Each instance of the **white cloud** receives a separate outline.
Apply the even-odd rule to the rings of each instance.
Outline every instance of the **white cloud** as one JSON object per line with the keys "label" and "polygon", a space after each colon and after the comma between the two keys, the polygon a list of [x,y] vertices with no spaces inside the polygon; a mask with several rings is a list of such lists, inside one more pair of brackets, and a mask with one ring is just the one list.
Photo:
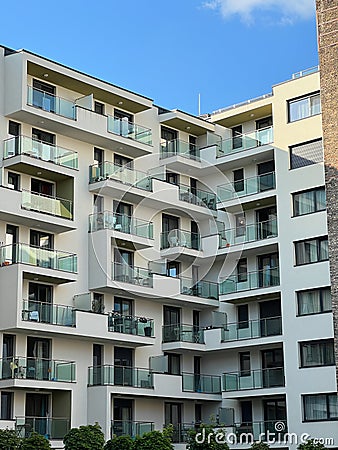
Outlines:
{"label": "white cloud", "polygon": [[209,9],[218,10],[221,12],[222,16],[226,18],[232,15],[239,15],[244,22],[253,22],[253,13],[258,11],[265,12],[265,13],[274,11],[278,13],[280,17],[280,23],[291,23],[298,19],[308,19],[314,16],[315,10],[315,0],[208,0],[204,2],[204,7]]}

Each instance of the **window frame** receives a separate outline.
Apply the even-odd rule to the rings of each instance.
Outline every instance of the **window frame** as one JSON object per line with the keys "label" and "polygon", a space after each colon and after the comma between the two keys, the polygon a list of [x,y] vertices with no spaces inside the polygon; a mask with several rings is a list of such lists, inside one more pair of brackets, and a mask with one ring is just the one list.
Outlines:
{"label": "window frame", "polygon": [[[334,340],[333,338],[331,339],[323,339],[317,340],[303,341],[299,342],[299,363],[300,361],[299,367],[300,369],[304,369],[320,367],[324,367],[335,366],[334,349]],[[332,346],[333,362],[328,363],[326,362],[322,364],[305,365],[304,362],[304,356],[302,350],[303,349],[305,345],[318,346],[324,345],[327,344],[331,344]]]}
{"label": "window frame", "polygon": [[[338,421],[338,417],[333,418],[329,417],[330,410],[329,403],[329,397],[331,396],[336,397],[338,402],[338,400],[337,393],[319,393],[315,394],[308,394],[302,395],[303,416],[302,422],[304,423],[319,422]],[[306,414],[305,401],[307,397],[318,397],[320,396],[324,396],[326,401],[326,412],[327,418],[323,419],[308,419],[306,418]]]}
{"label": "window frame", "polygon": [[[331,305],[331,309],[329,310],[325,310],[323,309],[323,305],[324,305],[322,292],[325,290],[329,290],[331,294],[331,291],[330,286],[325,286],[323,287],[315,288],[297,291],[296,290],[296,295],[297,317],[310,316],[320,314],[332,313],[332,303]],[[319,305],[321,310],[318,312],[313,312],[304,314],[300,314],[299,301],[299,294],[300,294],[308,292],[312,292],[315,291],[319,291]]]}
{"label": "window frame", "polygon": [[[324,159],[323,139],[324,138],[320,137],[307,141],[305,141],[290,145],[289,145],[288,149],[289,155],[289,171],[294,170],[306,168],[306,167],[314,165],[323,163]],[[311,163],[297,167],[293,167],[292,164],[293,149],[298,148],[305,145],[316,143],[317,142],[321,142],[321,145],[323,154],[323,158],[321,161],[317,162],[312,161]]]}
{"label": "window frame", "polygon": [[[295,263],[294,266],[298,267],[317,263],[322,262],[329,261],[329,253],[327,258],[326,259],[322,259],[320,258],[321,250],[321,246],[320,244],[325,241],[329,242],[328,241],[328,235],[323,235],[325,236],[321,236],[309,238],[293,242],[294,246],[295,259]],[[298,260],[297,253],[297,244],[301,244],[303,243],[310,242],[315,240],[316,244],[316,248],[317,258],[315,261],[303,262],[300,263],[296,260]]]}
{"label": "window frame", "polygon": [[[326,211],[326,205],[325,203],[325,208],[321,209],[316,208],[318,205],[317,192],[322,191],[324,191],[325,197],[325,201],[326,199],[326,193],[325,186],[320,186],[318,187],[309,189],[295,192],[292,193],[292,198],[293,216],[291,217],[300,217],[306,215],[313,214],[319,212]],[[295,207],[295,197],[304,194],[312,192],[314,193],[314,210],[312,211],[300,214],[296,214]]]}
{"label": "window frame", "polygon": [[[288,123],[292,123],[297,122],[301,120],[321,114],[321,92],[319,91],[315,91],[304,95],[287,100],[287,111]],[[308,104],[309,112],[311,111],[311,107],[310,100],[312,98],[316,96],[319,96],[320,104],[320,113],[310,114],[304,117],[298,118],[300,119],[291,120],[291,116],[290,105],[293,103],[299,102],[303,100],[308,100]]]}

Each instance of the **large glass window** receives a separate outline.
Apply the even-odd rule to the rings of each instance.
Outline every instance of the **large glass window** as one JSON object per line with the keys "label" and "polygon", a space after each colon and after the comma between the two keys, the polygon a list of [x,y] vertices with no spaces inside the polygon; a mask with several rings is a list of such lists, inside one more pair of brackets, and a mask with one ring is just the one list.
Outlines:
{"label": "large glass window", "polygon": [[321,341],[316,341],[304,342],[300,343],[301,367],[308,367],[321,366],[334,365],[335,363],[333,340],[325,340]]}
{"label": "large glass window", "polygon": [[329,287],[324,287],[326,288],[321,288],[297,292],[298,315],[307,315],[328,312],[332,311],[331,298],[331,292]]}
{"label": "large glass window", "polygon": [[326,394],[304,395],[303,397],[304,417],[304,421],[319,421],[334,420],[338,420],[338,397],[336,392],[331,394]]}
{"label": "large glass window", "polygon": [[299,120],[321,113],[320,95],[319,93],[315,93],[304,97],[288,101],[289,118],[289,122],[293,122]]}
{"label": "large glass window", "polygon": [[328,240],[327,236],[311,239],[303,241],[295,242],[296,261],[296,265],[300,265],[313,263],[328,260],[329,257],[328,252]]}
{"label": "large glass window", "polygon": [[297,216],[313,213],[319,211],[326,210],[326,201],[325,188],[323,187],[318,188],[293,194],[293,201],[294,215]]}
{"label": "large glass window", "polygon": [[323,145],[322,139],[317,139],[311,141],[299,143],[290,147],[290,169],[296,169],[323,162],[324,158]]}

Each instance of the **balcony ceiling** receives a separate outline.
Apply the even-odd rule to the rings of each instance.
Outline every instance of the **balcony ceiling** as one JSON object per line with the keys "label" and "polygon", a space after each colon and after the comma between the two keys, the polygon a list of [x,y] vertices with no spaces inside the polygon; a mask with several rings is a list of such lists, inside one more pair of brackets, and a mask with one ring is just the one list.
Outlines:
{"label": "balcony ceiling", "polygon": [[269,104],[257,105],[254,109],[250,103],[244,106],[238,108],[230,109],[216,115],[212,119],[213,122],[226,127],[232,127],[244,123],[248,121],[257,120],[261,118],[267,117],[272,115],[272,109],[271,98]]}
{"label": "balcony ceiling", "polygon": [[160,123],[181,131],[197,136],[204,135],[207,131],[214,132],[214,124],[201,119],[178,110],[168,112],[159,115],[159,119]]}
{"label": "balcony ceiling", "polygon": [[[121,88],[115,88],[117,91],[120,90],[121,94],[110,92],[107,90],[101,89],[95,85],[95,79],[91,81],[94,83],[90,85],[90,79],[87,83],[78,79],[73,78],[64,74],[36,64],[28,61],[28,74],[34,77],[36,77],[49,83],[55,84],[76,92],[84,96],[93,94],[95,99],[119,108],[122,108],[133,113],[137,113],[149,109],[151,106],[151,100],[143,98],[144,102],[141,101],[143,97],[140,97],[139,103],[136,99],[138,95],[127,91],[125,91],[125,97]],[[44,78],[44,73],[48,73],[48,78]],[[123,102],[123,104],[119,106],[119,102]]]}

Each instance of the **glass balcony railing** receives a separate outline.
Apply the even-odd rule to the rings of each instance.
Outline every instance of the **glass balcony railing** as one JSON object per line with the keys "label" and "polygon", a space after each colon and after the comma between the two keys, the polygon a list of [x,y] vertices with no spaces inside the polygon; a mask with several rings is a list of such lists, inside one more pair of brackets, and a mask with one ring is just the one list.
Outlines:
{"label": "glass balcony railing", "polygon": [[225,280],[220,284],[220,294],[223,295],[238,292],[270,287],[277,286],[280,284],[279,270],[278,266],[273,268],[268,268],[261,270],[253,272],[249,272],[236,275],[231,275]]}
{"label": "glass balcony railing", "polygon": [[162,328],[162,339],[163,343],[174,342],[183,342],[205,344],[204,337],[204,330],[201,328],[193,325],[179,324],[174,324],[172,325],[164,325]]}
{"label": "glass balcony railing", "polygon": [[182,247],[197,250],[201,250],[201,244],[200,237],[199,233],[191,232],[178,229],[174,229],[160,234],[161,242],[161,250],[171,248],[178,247]]}
{"label": "glass balcony railing", "polygon": [[115,230],[124,233],[146,238],[153,239],[153,222],[149,222],[144,220],[122,214],[116,213],[109,211],[105,211],[102,213],[89,215],[89,231],[93,232],[104,229]]}
{"label": "glass balcony railing", "polygon": [[117,420],[113,420],[111,423],[111,439],[115,436],[129,436],[133,438],[137,436],[141,436],[145,433],[150,432],[154,430],[154,422],[135,421]]}
{"label": "glass balcony railing", "polygon": [[73,219],[73,204],[71,200],[63,199],[29,191],[23,190],[22,195],[21,207],[24,209],[34,211],[45,214],[47,214],[71,220]]}
{"label": "glass balcony railing", "polygon": [[227,324],[226,328],[222,328],[222,342],[259,338],[271,336],[282,335],[282,317],[271,317],[260,319],[241,322],[231,323]]}
{"label": "glass balcony railing", "polygon": [[268,221],[258,222],[254,224],[239,226],[236,228],[224,230],[219,234],[219,248],[225,248],[234,245],[243,244],[275,237],[278,235],[277,228],[277,218]]}
{"label": "glass balcony railing", "polygon": [[[231,432],[235,433],[239,438],[242,434],[246,440],[246,436],[252,436],[253,440],[257,441],[257,440],[265,442],[268,437],[268,431],[272,434],[269,436],[284,436],[288,429],[287,426],[287,421],[284,419],[276,419],[274,420],[269,420],[257,422],[241,422],[243,423],[233,425]],[[243,442],[246,443],[245,439]]]}
{"label": "glass balcony railing", "polygon": [[163,159],[168,158],[174,156],[181,156],[185,158],[200,161],[200,152],[198,147],[194,144],[177,139],[174,140],[162,142],[160,145],[160,158]]}
{"label": "glass balcony railing", "polygon": [[223,202],[231,200],[238,197],[242,197],[264,192],[270,190],[275,189],[276,185],[275,180],[275,172],[270,172],[270,173],[248,178],[231,183],[225,184],[217,187],[218,202]]}
{"label": "glass balcony railing", "polygon": [[18,357],[4,358],[0,360],[0,375],[1,379],[23,379],[40,380],[64,382],[75,382],[75,374],[76,364],[72,361],[63,361],[34,357]]}
{"label": "glass balcony railing", "polygon": [[93,366],[88,369],[88,386],[103,385],[126,386],[131,387],[153,389],[154,387],[153,378],[153,374],[151,370],[147,369],[131,367],[107,365],[102,366]]}
{"label": "glass balcony railing", "polygon": [[41,90],[28,86],[27,97],[27,104],[34,107],[38,108],[51,113],[71,119],[76,120],[76,104],[69,100],[53,95]]}
{"label": "glass balcony railing", "polygon": [[22,320],[26,321],[49,324],[53,325],[75,327],[76,323],[75,310],[70,306],[66,306],[55,304],[42,302],[31,300],[23,300]]}
{"label": "glass balcony railing", "polygon": [[6,266],[17,263],[26,264],[51,269],[74,273],[77,273],[77,255],[67,252],[29,245],[28,244],[18,243],[19,244],[7,245],[0,248],[0,266]]}
{"label": "glass balcony railing", "polygon": [[209,299],[219,299],[218,284],[219,283],[203,280],[194,283],[192,279],[185,278],[181,278],[181,294]]}
{"label": "glass balcony railing", "polygon": [[276,368],[271,368],[255,370],[250,370],[244,373],[223,373],[223,385],[222,390],[226,392],[233,391],[237,391],[244,390],[269,388],[278,387],[282,387],[285,385],[284,374],[284,367],[280,367]]}
{"label": "glass balcony railing", "polygon": [[148,287],[153,287],[153,277],[151,272],[147,269],[134,266],[129,266],[125,264],[114,262],[116,263],[112,263],[112,278],[116,281],[137,285],[140,285]]}
{"label": "glass balcony railing", "polygon": [[143,190],[150,191],[152,190],[152,182],[151,178],[145,172],[138,171],[126,166],[121,166],[107,161],[99,165],[94,165],[90,166],[89,175],[89,183],[93,183],[107,179],[119,182],[123,184],[136,187]]}
{"label": "glass balcony railing", "polygon": [[4,141],[4,160],[19,155],[23,155],[38,159],[69,168],[78,169],[78,153],[74,151],[67,149],[48,143],[25,136],[18,136],[11,138]]}
{"label": "glass balcony railing", "polygon": [[123,315],[117,312],[112,311],[108,316],[108,331],[112,332],[116,332],[126,334],[130,334],[139,336],[154,337],[154,320],[144,317],[136,317],[128,315]]}
{"label": "glass balcony railing", "polygon": [[182,373],[182,390],[186,392],[194,392],[210,394],[221,394],[221,377],[219,376],[188,373]]}
{"label": "glass balcony railing", "polygon": [[68,418],[56,417],[58,418],[50,417],[16,417],[15,429],[19,438],[24,438],[28,437],[34,432],[46,437],[51,440],[63,440],[64,436],[67,434],[70,429],[70,419]]}
{"label": "glass balcony railing", "polygon": [[221,141],[218,145],[217,157],[219,158],[234,153],[270,144],[273,142],[273,127],[271,126],[266,128],[254,131],[227,139]]}
{"label": "glass balcony railing", "polygon": [[152,145],[152,133],[151,129],[138,125],[132,122],[129,122],[123,119],[113,117],[108,115],[108,132],[131,139],[148,145]]}
{"label": "glass balcony railing", "polygon": [[211,192],[199,189],[193,189],[189,186],[184,185],[180,184],[179,187],[179,199],[182,201],[193,204],[199,206],[205,207],[212,210],[216,210],[216,195]]}

